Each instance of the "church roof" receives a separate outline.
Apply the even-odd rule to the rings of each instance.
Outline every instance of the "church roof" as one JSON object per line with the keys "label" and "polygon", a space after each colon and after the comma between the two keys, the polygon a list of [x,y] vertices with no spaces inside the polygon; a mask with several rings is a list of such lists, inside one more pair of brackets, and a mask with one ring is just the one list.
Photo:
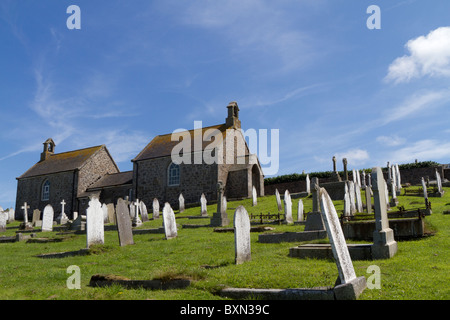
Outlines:
{"label": "church roof", "polygon": [[128,184],[132,184],[133,178],[133,171],[128,171],[124,172],[111,174],[108,174],[104,176],[88,188],[88,192],[94,189],[99,189],[107,187],[112,187],[124,185]]}
{"label": "church roof", "polygon": [[52,154],[45,160],[38,162],[27,171],[19,177],[17,179],[25,178],[43,175],[60,172],[69,171],[75,170],[81,168],[86,161],[93,155],[102,148],[107,148],[103,145],[97,146],[78,150],[72,151],[56,154]]}
{"label": "church roof", "polygon": [[[156,136],[132,161],[138,161],[162,157],[170,156],[173,149],[182,140],[171,141],[172,133],[168,134]],[[204,136],[205,131],[209,129],[216,129],[222,134],[222,138],[225,140],[226,129],[230,128],[223,124],[213,126],[201,128],[202,137]],[[194,142],[195,134],[200,134],[200,129],[194,130],[195,129],[186,131],[190,134],[191,140],[191,151],[201,151],[199,150],[194,150]],[[200,138],[202,142],[202,151],[209,145],[215,140],[211,140],[205,139],[207,141],[203,141],[203,138]]]}

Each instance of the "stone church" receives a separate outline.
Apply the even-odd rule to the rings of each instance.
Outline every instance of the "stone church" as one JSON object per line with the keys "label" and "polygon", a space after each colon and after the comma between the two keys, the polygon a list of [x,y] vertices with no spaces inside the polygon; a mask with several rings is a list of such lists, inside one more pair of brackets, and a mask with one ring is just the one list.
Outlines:
{"label": "stone church", "polygon": [[47,204],[51,204],[55,210],[55,216],[61,212],[61,201],[65,201],[65,213],[71,219],[73,212],[85,213],[90,196],[97,196],[102,203],[116,203],[118,198],[138,199],[150,205],[155,197],[160,203],[169,202],[174,208],[178,208],[178,197],[182,192],[186,203],[198,203],[203,192],[208,200],[217,200],[217,185],[220,180],[225,185],[225,195],[230,199],[251,197],[254,186],[259,196],[264,196],[264,176],[257,156],[250,152],[241,129],[241,123],[239,119],[239,108],[236,102],[231,102],[227,107],[228,115],[223,124],[157,136],[132,160],[133,171],[121,172],[105,145],[56,154],[55,144],[51,138],[44,142],[44,148],[39,161],[17,179],[16,215],[20,218],[23,212],[21,208],[25,201],[30,207],[29,216],[34,209],[43,210]]}

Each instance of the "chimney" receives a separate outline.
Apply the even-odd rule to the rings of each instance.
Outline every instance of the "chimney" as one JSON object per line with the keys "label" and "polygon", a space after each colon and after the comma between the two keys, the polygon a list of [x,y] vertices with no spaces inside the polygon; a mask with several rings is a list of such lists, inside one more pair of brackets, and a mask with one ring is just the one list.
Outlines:
{"label": "chimney", "polygon": [[226,119],[226,124],[227,128],[232,128],[237,129],[241,128],[241,123],[239,119],[239,108],[237,102],[232,102],[231,101],[227,107],[228,109],[228,116]]}
{"label": "chimney", "polygon": [[39,161],[43,161],[47,159],[52,155],[54,154],[55,146],[55,145],[54,141],[50,138],[43,143],[44,146],[43,151],[41,154],[41,160]]}

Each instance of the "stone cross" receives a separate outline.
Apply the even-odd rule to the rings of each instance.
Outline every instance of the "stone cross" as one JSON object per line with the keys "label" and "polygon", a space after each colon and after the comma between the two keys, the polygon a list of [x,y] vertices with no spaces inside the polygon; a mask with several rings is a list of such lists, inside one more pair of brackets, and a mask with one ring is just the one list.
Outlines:
{"label": "stone cross", "polygon": [[57,223],[59,224],[63,224],[67,223],[69,219],[68,218],[65,213],[64,208],[65,210],[65,205],[66,203],[64,198],[60,204],[62,205],[62,210],[60,214],[56,219]]}
{"label": "stone cross", "polygon": [[27,211],[30,207],[27,203],[26,201],[23,206],[20,208],[24,210],[24,222],[27,223],[28,223],[28,213]]}
{"label": "stone cross", "polygon": [[394,238],[393,230],[389,228],[388,216],[387,215],[386,190],[386,183],[384,179],[382,171],[380,167],[374,167],[372,171],[373,194],[374,198],[375,223],[376,229],[373,234],[374,243],[372,247],[372,257],[375,259],[385,259],[393,257],[397,251],[397,244]]}
{"label": "stone cross", "polygon": [[356,279],[356,275],[350,255],[338,216],[332,201],[328,194],[324,188],[320,188],[320,201],[322,217],[325,225],[328,237],[330,241],[332,252],[338,269],[340,282],[342,284],[348,283]]}
{"label": "stone cross", "polygon": [[86,240],[88,249],[93,245],[100,244],[104,244],[104,220],[102,206],[98,198],[96,197],[92,197],[89,202],[89,205],[86,211]]}
{"label": "stone cross", "polygon": [[203,192],[200,199],[201,207],[201,216],[208,216],[207,211],[207,201],[205,196]]}
{"label": "stone cross", "polygon": [[235,246],[235,264],[241,264],[247,261],[251,260],[251,255],[250,222],[249,216],[245,208],[241,205],[235,210],[234,217],[234,224]]}
{"label": "stone cross", "polygon": [[225,226],[229,224],[230,222],[226,211],[227,209],[227,203],[226,198],[224,194],[224,189],[225,189],[222,181],[219,181],[217,185],[217,210],[213,215],[212,219],[211,220],[211,226],[218,227]]}
{"label": "stone cross", "polygon": [[337,172],[336,159],[336,158],[334,155],[332,159],[333,163],[333,172]]}
{"label": "stone cross", "polygon": [[298,210],[297,221],[303,221],[304,219],[304,205],[302,199],[299,199],[298,204]]}
{"label": "stone cross", "polygon": [[252,189],[252,205],[255,206],[257,205],[257,194],[255,186],[253,186]]}
{"label": "stone cross", "polygon": [[180,194],[179,199],[179,212],[181,213],[185,211],[185,200],[182,194]]}
{"label": "stone cross", "polygon": [[63,199],[61,203],[62,207],[62,211],[61,211],[63,215],[65,212],[65,207],[66,203],[64,199]]}
{"label": "stone cross", "polygon": [[165,235],[167,240],[172,239],[177,237],[177,227],[174,212],[169,203],[166,202],[164,207],[163,210],[163,222],[165,233]]}
{"label": "stone cross", "polygon": [[159,219],[159,212],[160,208],[158,199],[154,197],[152,205],[153,215],[153,219]]}
{"label": "stone cross", "polygon": [[54,210],[50,204],[49,204],[44,208],[43,215],[41,230],[43,232],[49,232],[53,231],[53,230]]}
{"label": "stone cross", "polygon": [[348,175],[347,164],[347,160],[348,159],[344,158],[343,158],[342,162],[343,160],[344,174],[344,181],[348,181]]}
{"label": "stone cross", "polygon": [[282,207],[280,195],[278,189],[275,190],[276,199],[278,210],[278,212],[281,212],[282,211]]}
{"label": "stone cross", "polygon": [[135,199],[137,200],[131,204],[134,206],[135,213],[133,217],[132,225],[133,227],[137,227],[143,224],[140,218],[139,217],[140,207],[140,203],[139,199]]}
{"label": "stone cross", "polygon": [[116,207],[115,212],[118,231],[119,242],[120,246],[133,245],[134,243],[133,238],[132,227],[129,210],[125,200],[119,197]]}
{"label": "stone cross", "polygon": [[294,221],[293,222],[292,209],[292,203],[290,194],[288,190],[286,189],[284,196],[284,207],[285,219],[288,224],[292,224]]}

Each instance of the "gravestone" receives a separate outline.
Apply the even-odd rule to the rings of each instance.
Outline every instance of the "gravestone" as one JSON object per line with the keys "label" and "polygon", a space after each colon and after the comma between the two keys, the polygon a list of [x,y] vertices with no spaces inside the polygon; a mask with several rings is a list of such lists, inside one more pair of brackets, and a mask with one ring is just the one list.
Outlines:
{"label": "gravestone", "polygon": [[343,213],[344,217],[348,217],[352,216],[351,212],[350,197],[348,188],[348,184],[346,182],[345,186],[344,203],[344,211]]}
{"label": "gravestone", "polygon": [[366,212],[369,214],[373,213],[372,212],[371,195],[372,192],[370,187],[367,184],[365,187],[366,209]]}
{"label": "gravestone", "polygon": [[422,176],[421,181],[423,190],[423,194],[425,199],[426,204],[428,202],[428,198],[427,187],[424,179]]}
{"label": "gravestone", "polygon": [[251,248],[250,229],[251,229],[249,216],[245,208],[241,205],[235,210],[234,217],[234,224],[235,246],[235,264],[241,264],[247,261],[251,261]]}
{"label": "gravestone", "polygon": [[375,222],[376,229],[373,234],[374,243],[372,247],[372,255],[374,259],[387,259],[393,257],[397,251],[397,243],[394,239],[394,235],[393,230],[389,228],[388,215],[387,217],[386,190],[386,185],[381,168],[379,167],[372,168],[372,178],[374,202]]}
{"label": "gravestone", "polygon": [[443,190],[441,177],[438,171],[436,169],[435,171],[436,176],[436,180],[439,196],[441,196],[442,197],[444,193],[444,190]]}
{"label": "gravestone", "polygon": [[23,217],[25,226],[26,225],[28,224],[28,210],[30,207],[27,203],[26,201],[22,207],[20,208],[24,210]]}
{"label": "gravestone", "polygon": [[116,224],[116,221],[115,208],[113,203],[109,203],[108,205],[107,203],[108,215],[108,219],[109,223],[110,223]]}
{"label": "gravestone", "polygon": [[8,221],[11,222],[15,221],[15,210],[12,208],[10,208],[8,213],[9,215]]}
{"label": "gravestone", "polygon": [[253,186],[252,189],[252,205],[255,206],[257,205],[257,192],[255,186]]}
{"label": "gravestone", "polygon": [[118,234],[120,246],[130,245],[134,244],[133,238],[132,227],[129,210],[128,211],[128,206],[123,198],[119,198],[117,202],[115,213],[116,215],[116,219],[118,230]]}
{"label": "gravestone", "polygon": [[293,221],[292,210],[292,203],[290,194],[288,190],[286,189],[284,196],[284,211],[286,223],[291,224],[295,221]]}
{"label": "gravestone", "polygon": [[356,170],[357,185],[358,185],[360,189],[361,187],[361,183],[360,174],[359,170]]}
{"label": "gravestone", "polygon": [[61,203],[60,203],[62,207],[61,212],[56,219],[57,224],[64,224],[68,222],[69,220],[66,214],[65,213],[65,207],[66,203],[64,199],[63,199]]}
{"label": "gravestone", "polygon": [[308,213],[307,216],[304,231],[321,231],[325,228],[322,216],[320,212],[319,184],[319,180],[316,176],[312,180],[312,192],[313,208],[312,212]]}
{"label": "gravestone", "polygon": [[401,185],[401,176],[398,163],[397,165],[396,163],[395,167],[396,179],[396,187],[397,195],[400,195],[401,193],[402,186]]}
{"label": "gravestone", "polygon": [[392,195],[390,203],[390,207],[396,207],[398,204],[397,194],[397,190],[395,181],[394,179],[391,185],[391,193]]}
{"label": "gravestone", "polygon": [[324,223],[326,227],[328,237],[330,242],[333,255],[338,269],[339,276],[336,287],[334,288],[335,294],[344,297],[348,296],[353,297],[357,297],[366,288],[366,281],[364,276],[357,278],[350,255],[347,244],[345,240],[340,221],[332,201],[328,194],[324,188],[320,188],[320,197],[321,211]]}
{"label": "gravestone", "polygon": [[185,200],[182,194],[180,194],[179,199],[179,212],[181,213],[185,211]]}
{"label": "gravestone", "polygon": [[298,204],[298,208],[297,221],[303,221],[304,219],[304,205],[302,199],[299,199]]}
{"label": "gravestone", "polygon": [[309,174],[307,174],[306,179],[306,191],[308,195],[311,193],[311,187],[310,183],[311,185]]}
{"label": "gravestone", "polygon": [[354,216],[357,210],[356,209],[356,198],[355,185],[353,181],[347,181],[348,189],[350,204],[350,215],[353,216]]}
{"label": "gravestone", "polygon": [[344,181],[348,181],[348,174],[347,165],[348,163],[346,158],[343,158],[342,162],[343,161],[344,177]]}
{"label": "gravestone", "polygon": [[138,227],[142,225],[142,222],[139,216],[140,208],[140,203],[139,199],[136,199],[136,201],[131,203],[129,208],[133,208],[134,214],[134,216],[132,220],[132,226],[134,227]]}
{"label": "gravestone", "polygon": [[37,222],[41,220],[40,218],[41,214],[41,211],[39,209],[35,209],[33,212],[32,221],[33,226],[36,226]]}
{"label": "gravestone", "polygon": [[43,232],[49,232],[53,231],[53,230],[54,211],[51,205],[49,204],[44,208],[43,215],[41,230]]}
{"label": "gravestone", "polygon": [[86,240],[88,249],[93,245],[100,244],[104,244],[104,218],[102,206],[98,198],[92,197],[89,202],[88,207],[86,211]]}
{"label": "gravestone", "polygon": [[354,185],[355,191],[356,208],[357,212],[363,212],[363,205],[362,203],[361,192],[359,184],[358,183]]}
{"label": "gravestone", "polygon": [[366,186],[366,174],[364,170],[362,170],[361,184],[361,188],[365,188]]}
{"label": "gravestone", "polygon": [[224,189],[223,182],[219,181],[217,185],[217,191],[218,195],[217,200],[218,198],[217,205],[217,212],[214,213],[212,218],[211,221],[210,225],[214,227],[220,227],[228,225],[230,222],[228,218],[228,215],[226,211],[227,209],[227,203],[226,198],[224,194]]}
{"label": "gravestone", "polygon": [[275,190],[276,199],[278,210],[278,212],[282,212],[282,207],[280,195],[278,189]]}
{"label": "gravestone", "polygon": [[354,169],[352,169],[352,179],[354,184],[357,184],[357,179],[356,170]]}
{"label": "gravestone", "polygon": [[157,198],[154,198],[153,201],[152,205],[153,215],[153,219],[159,219],[159,213],[160,209],[159,202]]}
{"label": "gravestone", "polygon": [[177,237],[177,227],[174,212],[171,207],[169,203],[166,202],[164,207],[163,210],[163,224],[165,232],[166,238],[167,240],[172,239]]}
{"label": "gravestone", "polygon": [[104,224],[105,224],[109,223],[108,210],[108,208],[106,204],[104,202],[101,207],[102,209]]}
{"label": "gravestone", "polygon": [[390,208],[389,193],[387,183],[384,179],[383,177],[384,185],[384,190],[385,188],[384,192],[385,200],[387,210],[390,210]]}
{"label": "gravestone", "polygon": [[8,212],[4,211],[0,211],[0,232],[4,232],[6,231],[6,227],[8,218]]}
{"label": "gravestone", "polygon": [[142,222],[146,222],[149,221],[148,215],[148,211],[146,206],[144,202],[142,200],[140,203],[140,209]]}
{"label": "gravestone", "polygon": [[205,195],[202,193],[200,200],[201,208],[201,216],[205,217],[208,216],[207,211],[207,201]]}

